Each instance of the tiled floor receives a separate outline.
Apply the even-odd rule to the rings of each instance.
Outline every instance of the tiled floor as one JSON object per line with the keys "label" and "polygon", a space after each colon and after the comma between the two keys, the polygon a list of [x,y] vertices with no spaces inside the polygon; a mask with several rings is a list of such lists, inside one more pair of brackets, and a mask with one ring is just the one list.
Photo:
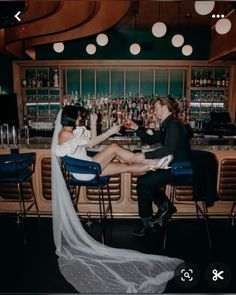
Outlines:
{"label": "tiled floor", "polygon": [[[168,228],[167,243],[165,251],[162,250],[163,231],[159,226],[157,232],[147,237],[138,239],[131,236],[131,232],[138,226],[138,220],[125,220],[116,220],[107,222],[106,231],[106,243],[113,247],[134,249],[142,252],[163,255],[178,257],[196,266],[200,275],[199,281],[194,287],[189,288],[184,284],[181,285],[174,280],[169,282],[165,291],[167,293],[236,293],[236,228],[232,227],[226,228],[226,220],[210,220],[210,224],[213,243],[213,249],[209,249],[207,241],[206,233],[203,221],[193,220],[174,220],[168,223]],[[0,293],[21,293],[25,294],[46,293],[78,293],[63,277],[58,268],[53,239],[51,218],[42,218],[41,229],[39,228],[37,219],[32,218],[28,218],[26,223],[27,241],[26,245],[23,244],[22,237],[22,233],[17,226],[13,217],[0,216],[0,223],[1,240],[0,245],[1,252],[0,263]],[[207,268],[210,264],[216,262],[223,263],[228,266],[232,276],[231,282],[222,288],[218,288],[210,286],[206,279],[206,274]],[[101,226],[98,222],[94,222],[91,226],[86,226],[88,232],[97,240],[101,240]]]}

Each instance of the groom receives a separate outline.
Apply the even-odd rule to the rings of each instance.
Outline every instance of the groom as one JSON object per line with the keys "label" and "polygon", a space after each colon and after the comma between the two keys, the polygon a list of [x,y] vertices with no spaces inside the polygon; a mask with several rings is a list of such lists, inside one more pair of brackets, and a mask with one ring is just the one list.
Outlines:
{"label": "groom", "polygon": [[[134,160],[138,161],[146,159],[158,159],[169,155],[173,155],[173,162],[184,161],[190,161],[190,146],[188,133],[184,124],[173,116],[177,111],[178,104],[175,100],[169,97],[158,98],[155,107],[156,114],[161,123],[161,127],[159,131],[155,132],[151,135],[146,132],[145,128],[139,128],[133,121],[131,124],[131,128],[135,129],[137,134],[142,140],[144,142],[151,144],[161,143],[161,147],[153,151],[142,153],[137,153]],[[171,173],[171,169],[161,169],[163,168],[148,172],[144,175],[138,177],[137,182],[137,191],[139,215],[141,218],[141,227],[132,233],[135,236],[142,237],[155,231],[154,224],[160,222],[164,219],[169,217],[177,211],[173,204],[169,200],[165,194],[165,186],[174,182],[173,176]],[[159,208],[156,214],[152,216],[152,202]]]}

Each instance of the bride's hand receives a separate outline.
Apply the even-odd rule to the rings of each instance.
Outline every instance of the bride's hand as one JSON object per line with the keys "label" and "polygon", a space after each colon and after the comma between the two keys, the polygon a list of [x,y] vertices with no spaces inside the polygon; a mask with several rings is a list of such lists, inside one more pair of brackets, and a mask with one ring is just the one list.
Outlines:
{"label": "bride's hand", "polygon": [[120,125],[116,125],[110,128],[109,130],[109,134],[111,135],[119,133],[120,129],[122,125],[123,124],[118,124]]}
{"label": "bride's hand", "polygon": [[91,125],[95,125],[97,121],[98,117],[99,116],[95,113],[91,113],[90,115],[90,119]]}

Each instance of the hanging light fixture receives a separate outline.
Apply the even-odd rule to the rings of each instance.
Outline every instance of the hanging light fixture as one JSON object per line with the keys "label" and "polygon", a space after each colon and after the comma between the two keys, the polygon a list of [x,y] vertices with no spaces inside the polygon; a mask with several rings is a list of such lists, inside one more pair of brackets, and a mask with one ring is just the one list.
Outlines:
{"label": "hanging light fixture", "polygon": [[167,27],[164,23],[160,21],[160,11],[161,9],[160,4],[160,0],[158,4],[159,5],[158,10],[159,17],[158,15],[159,21],[153,24],[152,29],[152,33],[155,37],[159,38],[164,36],[165,35],[167,31]]}
{"label": "hanging light fixture", "polygon": [[103,33],[102,33],[98,35],[97,34],[96,41],[99,46],[105,46],[107,45],[109,40],[107,35]]}
{"label": "hanging light fixture", "polygon": [[184,45],[182,48],[182,54],[186,56],[188,56],[192,54],[193,50],[193,49],[191,45]]}
{"label": "hanging light fixture", "polygon": [[134,43],[130,45],[129,49],[131,54],[133,55],[137,55],[141,52],[141,48],[139,44],[138,43]]}
{"label": "hanging light fixture", "polygon": [[230,20],[226,18],[221,18],[223,19],[220,19],[216,22],[215,27],[217,33],[220,34],[227,34],[230,30],[232,25]]}
{"label": "hanging light fixture", "polygon": [[58,43],[54,43],[53,46],[54,51],[58,53],[62,53],[64,50],[64,43],[62,42],[56,42]]}
{"label": "hanging light fixture", "polygon": [[214,8],[215,4],[215,1],[195,1],[194,7],[196,12],[201,15],[206,15],[210,13]]}
{"label": "hanging light fixture", "polygon": [[[173,46],[175,47],[179,47],[183,46],[184,42],[184,38],[183,35],[179,34],[175,34],[172,38],[172,40],[171,41]],[[180,24],[180,2],[178,2],[178,21]]]}
{"label": "hanging light fixture", "polygon": [[86,47],[86,52],[90,55],[92,55],[96,53],[96,46],[93,44],[88,44]]}
{"label": "hanging light fixture", "polygon": [[[136,42],[135,42],[131,44],[129,48],[130,53],[133,55],[138,55],[141,51],[141,46]],[[134,12],[133,11],[134,17],[134,37],[135,41],[137,39],[136,34],[136,14],[138,13]]]}
{"label": "hanging light fixture", "polygon": [[181,47],[184,43],[184,38],[181,34],[177,34],[173,36],[171,41],[173,46],[176,47]]}

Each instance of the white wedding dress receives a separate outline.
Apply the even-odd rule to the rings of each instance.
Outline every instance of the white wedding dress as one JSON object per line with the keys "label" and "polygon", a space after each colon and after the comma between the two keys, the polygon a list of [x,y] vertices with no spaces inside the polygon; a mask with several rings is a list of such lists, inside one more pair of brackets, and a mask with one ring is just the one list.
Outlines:
{"label": "white wedding dress", "polygon": [[58,134],[61,128],[60,122],[61,114],[61,110],[57,118],[53,137],[51,150],[52,170],[52,193],[53,215],[53,226],[54,240],[56,248],[56,253],[59,257],[59,267],[61,272],[68,281],[81,293],[160,293],[164,291],[168,281],[173,278],[176,267],[184,261],[179,259],[156,255],[150,255],[127,249],[119,249],[106,246],[96,241],[86,233],[75,211],[60,168],[60,161],[56,155],[56,148],[58,144]]}

